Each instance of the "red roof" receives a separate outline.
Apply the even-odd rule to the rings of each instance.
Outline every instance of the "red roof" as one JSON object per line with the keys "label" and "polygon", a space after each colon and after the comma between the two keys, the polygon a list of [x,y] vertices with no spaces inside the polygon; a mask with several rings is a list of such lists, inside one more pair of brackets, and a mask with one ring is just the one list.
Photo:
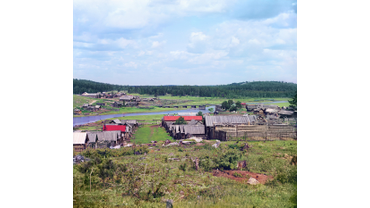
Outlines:
{"label": "red roof", "polygon": [[241,105],[246,105],[246,103],[241,103]]}
{"label": "red roof", "polygon": [[124,125],[104,125],[103,127],[103,131],[118,131],[125,132],[126,128],[126,126]]}
{"label": "red roof", "polygon": [[[194,120],[198,121],[202,121],[202,116],[181,116],[183,117],[185,121],[190,121],[194,119]],[[163,119],[165,121],[175,121],[181,117],[179,116],[164,116]]]}

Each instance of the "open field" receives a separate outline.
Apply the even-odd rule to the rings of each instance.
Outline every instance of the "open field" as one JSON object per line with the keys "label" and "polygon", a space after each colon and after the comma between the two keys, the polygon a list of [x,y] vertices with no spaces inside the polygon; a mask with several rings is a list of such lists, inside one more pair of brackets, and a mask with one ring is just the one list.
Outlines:
{"label": "open field", "polygon": [[135,139],[131,140],[133,142],[137,144],[142,143],[149,143],[152,141],[164,141],[167,139],[172,140],[173,142],[173,138],[168,135],[164,128],[160,128],[159,125],[142,125],[144,126],[140,126],[135,133]]}
{"label": "open field", "polygon": [[[263,141],[247,142],[251,146],[248,151],[239,149],[246,143],[242,141],[236,142],[230,141],[221,143],[220,147],[216,149],[210,146],[216,141],[209,141],[195,145],[164,147],[162,145],[163,141],[159,141],[156,147],[141,146],[128,148],[85,151],[81,153],[92,160],[73,166],[73,202],[75,207],[165,207],[165,201],[169,199],[173,200],[173,207],[292,207],[296,204],[297,178],[297,168],[295,160],[297,153],[297,141]],[[246,159],[247,167],[241,170],[235,170],[237,162]],[[250,185],[246,183],[249,177],[253,177],[260,181],[259,185]],[[196,170],[195,164],[191,158],[199,158],[199,170]],[[142,155],[134,155],[135,152]]]}

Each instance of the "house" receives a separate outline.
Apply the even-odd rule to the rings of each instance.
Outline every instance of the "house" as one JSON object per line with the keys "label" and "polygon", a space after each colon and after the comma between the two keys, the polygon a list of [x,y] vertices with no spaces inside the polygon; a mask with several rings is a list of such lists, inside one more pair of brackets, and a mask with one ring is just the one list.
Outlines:
{"label": "house", "polygon": [[188,121],[188,125],[203,125],[201,121],[197,121],[193,119],[189,122]]}
{"label": "house", "polygon": [[181,107],[186,108],[187,108],[187,105],[184,105]]}
{"label": "house", "polygon": [[73,132],[73,146],[75,151],[78,152],[82,151],[82,150],[86,149],[87,145],[88,141],[89,143],[89,138],[86,132],[82,133],[83,132]]}
{"label": "house", "polygon": [[123,141],[123,139],[121,131],[90,131],[92,132],[88,132],[88,135],[93,138],[95,138],[95,144],[96,148],[104,148],[117,145],[117,144],[121,144]]}
{"label": "house", "polygon": [[111,121],[108,123],[118,124],[122,124],[122,122],[118,119],[116,119]]}
{"label": "house", "polygon": [[97,110],[101,110],[101,106],[100,105],[96,105],[95,108]]}
{"label": "house", "polygon": [[206,106],[204,105],[199,105],[199,110],[205,110],[206,108]]}
{"label": "house", "polygon": [[82,113],[80,109],[74,109],[74,114],[77,115],[81,115],[81,113]]}
{"label": "house", "polygon": [[123,95],[125,96],[121,96],[119,99],[119,101],[129,102],[134,100],[134,96],[130,95]]}
{"label": "house", "polygon": [[99,93],[89,93],[85,92],[82,94],[80,95],[82,96],[94,98],[100,98],[102,95]]}
{"label": "house", "polygon": [[130,135],[127,135],[126,132],[126,125],[112,124],[104,124],[103,129],[103,131],[119,131],[122,133],[120,134],[122,138],[129,138]]}
{"label": "house", "polygon": [[257,109],[257,105],[253,104],[248,104],[250,105],[246,105],[247,112],[248,111],[255,111],[253,110]]}
{"label": "house", "polygon": [[251,121],[249,116],[206,116],[204,117],[205,121],[205,123],[206,129],[205,127],[207,137],[211,139],[215,138],[216,125],[217,126],[221,126],[240,125],[251,125]]}
{"label": "house", "polygon": [[121,120],[121,123],[124,124],[128,124],[134,127],[138,127],[138,123],[137,120]]}
{"label": "house", "polygon": [[138,106],[138,102],[125,102],[125,106],[131,107],[136,106]]}
{"label": "house", "polygon": [[175,122],[175,121],[181,117],[183,117],[186,122],[188,123],[193,120],[197,121],[202,122],[203,118],[202,116],[164,116],[162,119],[162,125],[167,131],[169,127],[170,124]]}
{"label": "house", "polygon": [[112,107],[114,107],[119,108],[123,106],[123,104],[115,101],[112,105]]}
{"label": "house", "polygon": [[89,104],[85,104],[81,107],[86,108],[90,107],[89,106]]}
{"label": "house", "polygon": [[296,117],[296,113],[293,111],[283,110],[281,110],[277,113],[281,116],[279,117],[289,118]]}
{"label": "house", "polygon": [[242,103],[240,104],[244,107],[246,107],[246,103]]}
{"label": "house", "polygon": [[170,136],[174,137],[176,139],[184,139],[189,138],[194,136],[197,137],[205,137],[205,129],[204,125],[171,125],[168,130],[170,134]]}

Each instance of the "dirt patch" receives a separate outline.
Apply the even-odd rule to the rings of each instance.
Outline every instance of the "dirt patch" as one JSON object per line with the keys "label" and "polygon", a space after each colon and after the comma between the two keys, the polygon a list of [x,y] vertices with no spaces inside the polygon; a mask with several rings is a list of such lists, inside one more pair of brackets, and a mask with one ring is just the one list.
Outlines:
{"label": "dirt patch", "polygon": [[203,143],[196,143],[196,146],[203,146],[205,144]]}
{"label": "dirt patch", "polygon": [[159,125],[154,125],[150,126],[150,128],[157,128],[161,126]]}
{"label": "dirt patch", "polygon": [[[250,177],[254,178],[259,182],[262,184],[265,184],[270,178],[270,180],[274,179],[270,176],[265,175],[256,173],[248,172],[250,171],[231,170],[227,170],[221,171],[213,170],[213,176],[219,177],[223,177],[231,179],[242,183],[246,183]],[[232,174],[237,173],[241,175],[243,176],[241,177],[236,177]]]}

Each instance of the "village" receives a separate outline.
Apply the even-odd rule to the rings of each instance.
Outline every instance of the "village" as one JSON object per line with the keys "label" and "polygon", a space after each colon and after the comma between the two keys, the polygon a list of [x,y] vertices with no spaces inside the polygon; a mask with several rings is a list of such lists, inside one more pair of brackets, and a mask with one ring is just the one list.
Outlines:
{"label": "village", "polygon": [[[239,138],[248,138],[248,140],[276,140],[297,139],[297,111],[289,107],[280,107],[276,105],[253,104],[241,103],[241,109],[237,112],[233,111],[229,112],[219,104],[208,113],[182,112],[164,115],[157,123],[160,128],[164,129],[167,134],[175,140],[171,142],[167,139],[165,145],[176,145],[196,143],[196,141],[209,140],[230,141]],[[100,122],[100,131],[82,131],[77,129],[74,133],[74,151],[79,152],[88,148],[119,148],[129,147],[135,145],[135,134],[136,130],[146,124],[135,120],[130,120],[108,119]],[[141,98],[138,96],[128,95],[124,92],[110,93],[84,93],[80,96],[95,98],[117,98],[110,102],[111,107],[116,108],[139,106],[139,104],[148,108],[155,106],[163,108],[189,109],[195,109],[204,110],[208,105],[162,105],[159,99],[155,97],[149,98]],[[109,105],[109,103],[96,103],[96,105],[85,104],[80,107],[94,112],[101,110],[103,106]],[[82,112],[77,107],[74,111],[75,114]],[[149,141],[151,142],[143,145],[151,145],[159,141]],[[187,139],[193,139],[194,142],[182,141]]]}

